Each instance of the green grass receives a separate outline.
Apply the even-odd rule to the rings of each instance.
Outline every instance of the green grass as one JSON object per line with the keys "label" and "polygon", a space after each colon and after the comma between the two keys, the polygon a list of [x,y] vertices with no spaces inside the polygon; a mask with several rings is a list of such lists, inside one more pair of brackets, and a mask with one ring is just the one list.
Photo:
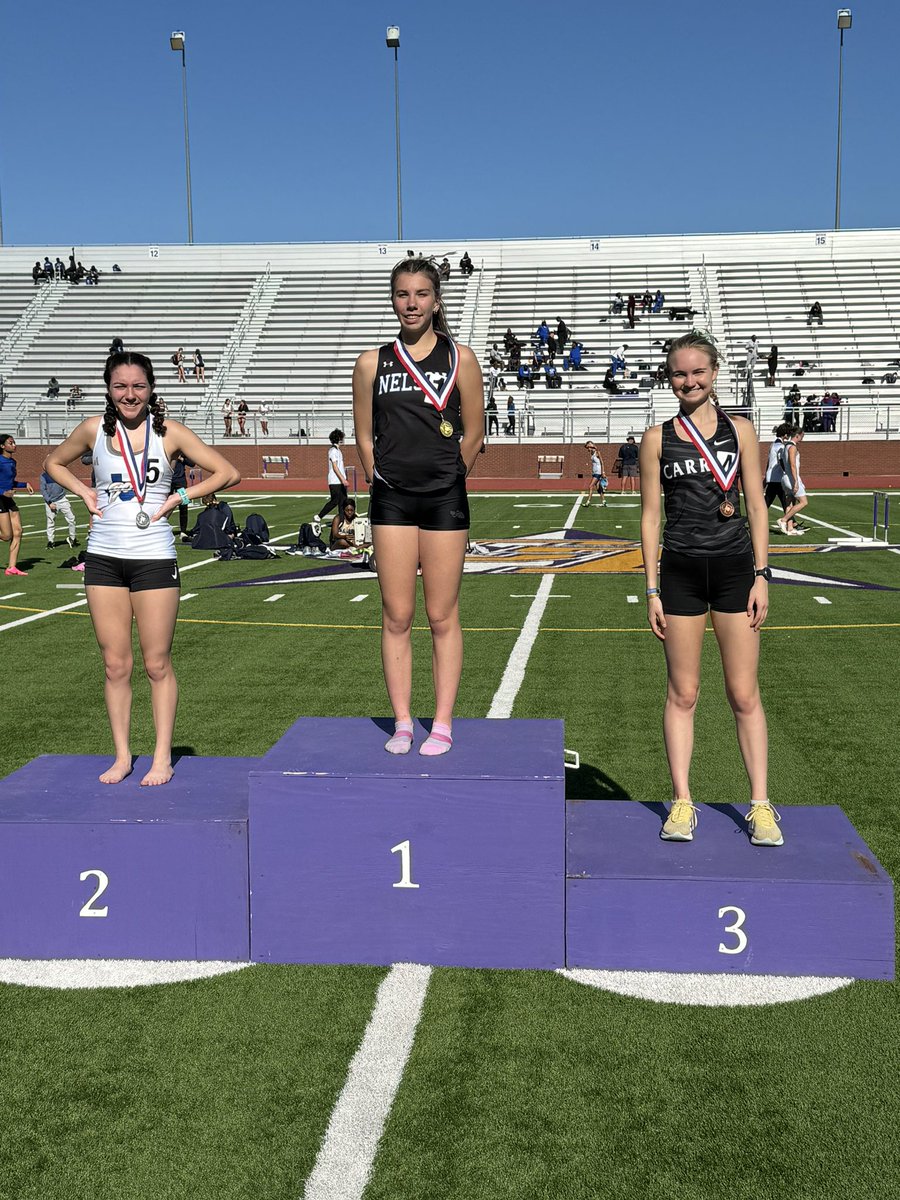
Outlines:
{"label": "green grass", "polygon": [[[507,1200],[656,1197],[662,1200],[890,1197],[897,1175],[898,988],[869,982],[800,1003],[755,1010],[658,1005],[603,993],[546,973],[439,970],[434,974],[411,1058],[379,1152],[366,1200]],[[200,982],[116,991],[54,991],[0,985],[0,1198],[70,1200],[91,1197],[285,1200],[300,1196],[348,1065],[371,1011],[381,969],[266,966]],[[900,719],[900,591],[850,591],[825,582],[830,576],[900,588],[900,556],[889,551],[796,553],[773,535],[773,564],[822,577],[813,588],[775,584],[762,641],[761,680],[770,729],[773,800],[783,803],[786,837],[792,804],[840,804],[892,875],[900,869],[900,775],[896,743]],[[363,571],[342,582],[220,589],[220,582],[309,569],[307,560],[285,558],[276,563],[212,563],[187,572],[175,650],[181,693],[176,742],[182,751],[206,755],[260,755],[300,716],[385,714],[388,710],[378,656],[378,583]],[[569,797],[663,799],[669,794],[660,725],[665,673],[661,649],[646,627],[639,574],[558,574],[548,606],[513,716],[563,717],[582,769],[565,773]],[[100,659],[84,608],[3,632],[9,671],[4,769],[8,773],[40,753],[109,753]],[[461,603],[467,653],[458,715],[485,715],[529,606],[539,574],[466,578]],[[692,787],[701,800],[743,802],[747,795],[713,637],[707,636]],[[77,600],[77,592],[56,588],[79,577],[57,568],[67,550],[45,551],[41,504],[24,502],[26,580],[4,580],[0,624]],[[571,496],[474,497],[474,538],[511,538],[561,527],[572,504]],[[854,533],[871,534],[871,495],[812,497],[809,515]],[[576,527],[628,538],[637,536],[638,508],[580,511]],[[414,636],[416,711],[430,712],[429,640],[421,607]],[[311,503],[282,495],[262,510],[275,537],[295,530]],[[153,744],[147,687],[136,673],[134,750],[145,754]],[[841,535],[813,523],[807,540]],[[209,557],[186,549],[182,566]]]}

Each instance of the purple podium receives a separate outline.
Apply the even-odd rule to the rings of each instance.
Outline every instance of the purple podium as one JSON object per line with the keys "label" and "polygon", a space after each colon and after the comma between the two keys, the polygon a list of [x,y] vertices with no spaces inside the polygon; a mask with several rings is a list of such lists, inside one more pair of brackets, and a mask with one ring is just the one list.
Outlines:
{"label": "purple podium", "polygon": [[249,956],[247,777],[258,758],[181,758],[172,781],[163,787],[139,787],[150,759],[139,760],[131,777],[114,787],[100,784],[97,777],[111,760],[89,756],[41,756],[0,782],[0,957],[179,960],[247,960]]}
{"label": "purple podium", "polygon": [[841,976],[880,980],[894,978],[894,910],[891,880],[839,807],[784,807],[785,845],[776,849],[751,846],[742,813],[730,806],[702,806],[699,825],[692,843],[675,843],[659,840],[663,806],[613,801],[571,801],[567,807],[567,967],[685,972]]}
{"label": "purple podium", "polygon": [[[382,749],[393,723],[365,719],[306,719],[298,721],[260,762],[250,776],[251,958],[266,962],[387,964],[399,961],[458,966],[551,969],[564,964],[565,821],[562,721],[536,720],[456,720],[454,749],[444,757],[422,758],[415,747],[407,756],[390,756]],[[427,734],[416,725],[416,747]]]}

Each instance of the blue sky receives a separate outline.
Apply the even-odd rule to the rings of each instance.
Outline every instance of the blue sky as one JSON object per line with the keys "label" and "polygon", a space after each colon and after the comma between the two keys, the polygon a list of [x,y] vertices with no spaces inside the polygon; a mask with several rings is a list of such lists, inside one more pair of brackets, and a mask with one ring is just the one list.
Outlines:
{"label": "blue sky", "polygon": [[[335,0],[330,4],[192,0],[124,5],[106,0],[6,5],[0,49],[0,188],[5,243],[48,245],[101,242],[178,242],[187,240],[180,59],[167,42],[172,28],[187,31],[195,241],[391,240],[396,234],[393,57],[383,41],[387,24],[399,23],[404,240],[670,233],[831,227],[833,223],[838,69],[837,5],[830,0],[725,0],[613,2],[601,0],[412,3],[407,0]],[[896,57],[900,39],[900,5],[894,0],[868,0],[851,6],[854,26],[845,36],[842,227],[896,226],[900,178]]]}

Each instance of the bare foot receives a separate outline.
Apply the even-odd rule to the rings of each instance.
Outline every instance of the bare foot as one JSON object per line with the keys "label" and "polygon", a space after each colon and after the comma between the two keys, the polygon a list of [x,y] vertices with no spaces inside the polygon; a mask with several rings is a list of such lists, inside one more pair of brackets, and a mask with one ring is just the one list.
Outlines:
{"label": "bare foot", "polygon": [[150,769],[141,780],[141,786],[156,786],[163,785],[169,782],[174,775],[174,771],[170,762],[166,760],[158,764],[154,760]]}
{"label": "bare foot", "polygon": [[132,773],[132,762],[130,757],[126,760],[121,760],[117,759],[111,767],[99,776],[99,782],[106,784],[116,784],[122,781]]}

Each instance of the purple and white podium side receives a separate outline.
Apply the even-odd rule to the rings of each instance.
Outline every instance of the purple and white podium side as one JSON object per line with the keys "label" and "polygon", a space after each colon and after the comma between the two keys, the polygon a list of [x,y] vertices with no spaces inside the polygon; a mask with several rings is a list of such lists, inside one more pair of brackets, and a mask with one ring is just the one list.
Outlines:
{"label": "purple and white podium side", "polygon": [[[565,825],[562,722],[458,720],[452,754],[433,758],[388,755],[382,747],[392,727],[369,719],[299,720],[250,774],[251,957],[262,962],[387,964],[402,961],[452,966],[549,969],[564,965]],[[427,733],[416,725],[416,746]]]}
{"label": "purple and white podium side", "polygon": [[149,760],[139,760],[132,775],[116,786],[102,785],[97,778],[111,760],[92,756],[41,756],[0,782],[0,957],[177,960],[247,960],[249,956],[247,777],[258,758],[181,758],[171,781],[163,787],[140,787],[139,780],[149,767]]}
{"label": "purple and white podium side", "polygon": [[782,812],[786,844],[777,848],[751,846],[742,813],[730,806],[702,806],[700,823],[692,843],[661,842],[662,807],[625,801],[570,801],[567,806],[567,966],[575,967],[709,973],[845,976],[867,979],[893,979],[895,949],[892,881],[839,807],[786,807]]}

